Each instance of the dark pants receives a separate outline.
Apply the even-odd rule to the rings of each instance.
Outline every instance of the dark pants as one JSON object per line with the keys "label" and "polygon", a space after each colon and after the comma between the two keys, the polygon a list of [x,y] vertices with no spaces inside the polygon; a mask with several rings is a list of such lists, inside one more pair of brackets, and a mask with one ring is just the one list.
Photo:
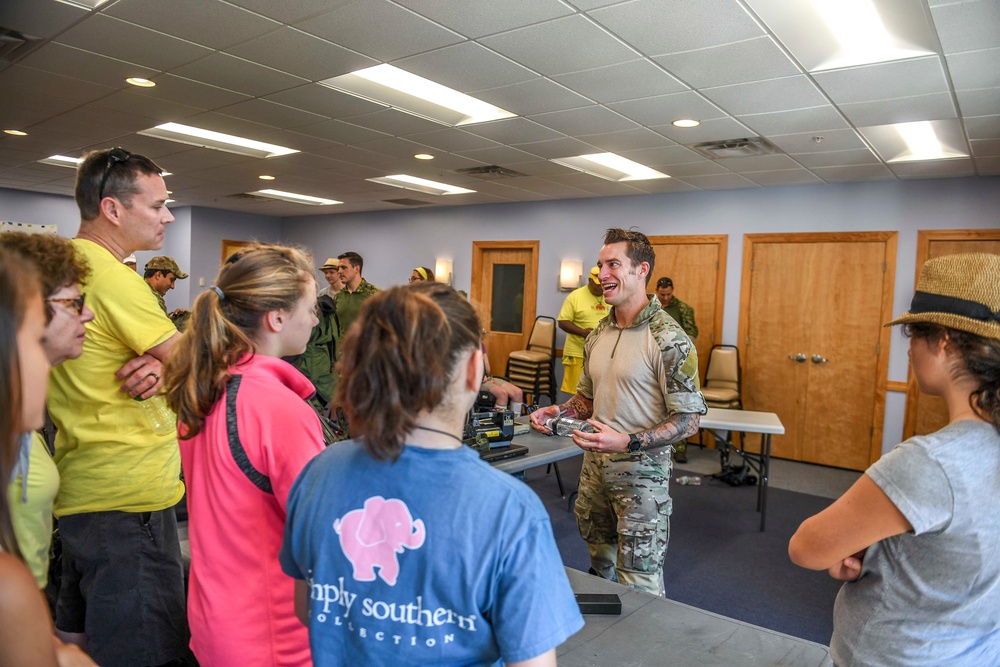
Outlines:
{"label": "dark pants", "polygon": [[56,627],[63,632],[86,633],[88,654],[103,667],[136,667],[160,665],[187,656],[190,636],[187,624],[182,563],[174,508],[159,511],[137,513],[117,512],[98,512],[65,516],[60,519],[59,526],[63,549],[63,577],[57,604]]}

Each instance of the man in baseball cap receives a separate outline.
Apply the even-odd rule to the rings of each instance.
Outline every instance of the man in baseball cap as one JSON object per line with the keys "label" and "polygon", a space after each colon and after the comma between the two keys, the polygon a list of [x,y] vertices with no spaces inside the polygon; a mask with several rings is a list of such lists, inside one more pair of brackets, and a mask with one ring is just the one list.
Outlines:
{"label": "man in baseball cap", "polygon": [[123,259],[123,263],[130,268],[135,271],[137,271],[137,260],[134,254],[130,254]]}
{"label": "man in baseball cap", "polygon": [[167,315],[167,309],[164,297],[169,290],[174,289],[176,279],[186,279],[190,275],[181,271],[177,263],[171,256],[155,256],[145,264],[144,278],[156,297],[163,312]]}

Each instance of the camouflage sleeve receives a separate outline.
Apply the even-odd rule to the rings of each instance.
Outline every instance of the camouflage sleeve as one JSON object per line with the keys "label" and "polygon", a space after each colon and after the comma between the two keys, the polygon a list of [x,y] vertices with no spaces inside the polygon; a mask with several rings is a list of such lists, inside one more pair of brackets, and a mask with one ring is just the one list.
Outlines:
{"label": "camouflage sleeve", "polygon": [[650,331],[654,337],[660,350],[664,371],[660,380],[666,407],[670,416],[679,413],[691,413],[706,414],[707,408],[700,387],[697,352],[692,341],[679,325],[664,313],[662,317],[654,317],[650,323]]}
{"label": "camouflage sleeve", "polygon": [[681,324],[684,330],[691,339],[695,339],[699,336],[699,331],[695,321],[695,313],[693,308],[686,303],[682,305],[681,312],[682,320]]}

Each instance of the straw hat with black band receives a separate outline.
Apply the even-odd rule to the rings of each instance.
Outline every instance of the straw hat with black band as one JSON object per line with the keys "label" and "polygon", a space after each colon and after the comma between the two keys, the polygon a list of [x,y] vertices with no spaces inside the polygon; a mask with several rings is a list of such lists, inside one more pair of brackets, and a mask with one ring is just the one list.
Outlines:
{"label": "straw hat with black band", "polygon": [[930,260],[923,265],[909,311],[884,326],[913,323],[932,323],[993,339],[1000,339],[1000,255],[984,253],[972,253],[946,256]]}

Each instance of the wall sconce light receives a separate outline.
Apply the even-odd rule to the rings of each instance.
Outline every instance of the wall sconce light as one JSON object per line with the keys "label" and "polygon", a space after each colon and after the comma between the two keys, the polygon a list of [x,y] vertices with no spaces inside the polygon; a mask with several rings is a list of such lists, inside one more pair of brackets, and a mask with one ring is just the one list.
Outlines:
{"label": "wall sconce light", "polygon": [[581,286],[583,266],[581,261],[562,260],[561,265],[559,279],[559,287],[560,291],[571,291]]}
{"label": "wall sconce light", "polygon": [[452,285],[453,277],[453,260],[449,259],[437,258],[435,266],[435,277],[437,281],[448,285]]}

